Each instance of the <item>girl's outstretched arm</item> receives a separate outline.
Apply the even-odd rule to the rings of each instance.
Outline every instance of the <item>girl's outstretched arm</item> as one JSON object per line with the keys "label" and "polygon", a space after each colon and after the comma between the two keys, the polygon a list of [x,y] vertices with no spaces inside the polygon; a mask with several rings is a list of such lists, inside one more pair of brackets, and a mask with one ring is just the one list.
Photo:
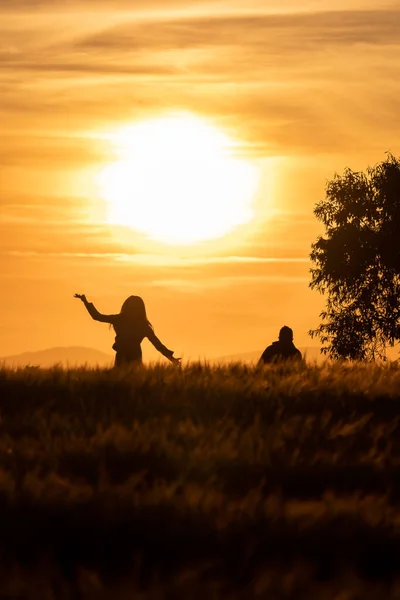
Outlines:
{"label": "girl's outstretched arm", "polygon": [[181,359],[173,356],[174,351],[170,350],[166,348],[155,334],[152,328],[150,326],[147,335],[147,337],[157,350],[167,358],[171,362],[175,364],[180,364]]}
{"label": "girl's outstretched arm", "polygon": [[74,297],[79,299],[82,301],[90,315],[94,320],[111,324],[114,324],[116,315],[105,315],[99,312],[95,307],[93,303],[87,301],[85,294],[75,294]]}

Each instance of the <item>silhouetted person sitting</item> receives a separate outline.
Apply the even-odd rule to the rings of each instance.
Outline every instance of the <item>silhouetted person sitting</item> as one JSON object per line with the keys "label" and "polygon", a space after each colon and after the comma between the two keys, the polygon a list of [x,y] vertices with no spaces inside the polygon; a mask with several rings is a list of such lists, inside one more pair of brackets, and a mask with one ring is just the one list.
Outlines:
{"label": "silhouetted person sitting", "polygon": [[88,302],[85,295],[75,294],[74,298],[79,298],[84,304],[90,315],[94,320],[111,324],[116,332],[115,342],[112,347],[116,352],[115,365],[117,366],[142,362],[141,342],[146,336],[158,351],[175,364],[180,364],[180,358],[175,358],[172,350],[167,349],[157,337],[154,332],[153,328],[147,317],[144,303],[141,297],[137,296],[131,296],[126,299],[121,308],[120,313],[112,315],[105,315],[98,312],[93,303]]}
{"label": "silhouetted person sitting", "polygon": [[285,325],[279,332],[279,339],[266,348],[261,357],[258,363],[258,367],[259,365],[290,361],[302,361],[302,356],[300,352],[293,343],[293,330]]}

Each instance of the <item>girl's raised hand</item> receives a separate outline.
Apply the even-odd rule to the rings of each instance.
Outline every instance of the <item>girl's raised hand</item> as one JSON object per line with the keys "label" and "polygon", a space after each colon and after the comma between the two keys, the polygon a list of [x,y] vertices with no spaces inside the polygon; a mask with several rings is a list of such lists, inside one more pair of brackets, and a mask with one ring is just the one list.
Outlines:
{"label": "girl's raised hand", "polygon": [[86,296],[83,294],[76,294],[78,293],[74,294],[74,297],[80,299],[82,301],[86,301]]}

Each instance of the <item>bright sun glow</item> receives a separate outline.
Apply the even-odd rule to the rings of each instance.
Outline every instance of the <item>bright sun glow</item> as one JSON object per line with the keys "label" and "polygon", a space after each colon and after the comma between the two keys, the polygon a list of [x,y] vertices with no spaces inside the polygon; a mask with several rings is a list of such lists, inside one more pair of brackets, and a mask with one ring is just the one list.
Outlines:
{"label": "bright sun glow", "polygon": [[258,170],[249,162],[234,156],[236,142],[214,127],[195,117],[185,115],[146,121],[124,129],[110,136],[118,157],[117,161],[104,169],[100,178],[101,192],[108,204],[108,219],[111,224],[128,226],[145,234],[148,238],[166,243],[188,245],[201,241],[219,238],[233,230],[237,226],[249,222],[253,215],[252,202],[258,183]]}

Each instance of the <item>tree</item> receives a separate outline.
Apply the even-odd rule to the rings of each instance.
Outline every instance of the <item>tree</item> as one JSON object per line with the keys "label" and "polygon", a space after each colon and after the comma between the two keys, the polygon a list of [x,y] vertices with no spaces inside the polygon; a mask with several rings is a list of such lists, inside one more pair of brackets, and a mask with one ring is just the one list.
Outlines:
{"label": "tree", "polygon": [[323,352],[333,358],[360,360],[386,357],[386,348],[400,340],[400,160],[388,153],[386,160],[362,172],[355,172],[347,168],[342,176],[336,174],[326,187],[326,199],[316,205],[314,213],[325,228],[325,235],[319,237],[312,245],[311,259],[314,265],[311,271],[311,288],[327,295],[326,308],[321,314],[322,322],[318,328],[309,332],[312,337],[318,337],[323,344]]}

